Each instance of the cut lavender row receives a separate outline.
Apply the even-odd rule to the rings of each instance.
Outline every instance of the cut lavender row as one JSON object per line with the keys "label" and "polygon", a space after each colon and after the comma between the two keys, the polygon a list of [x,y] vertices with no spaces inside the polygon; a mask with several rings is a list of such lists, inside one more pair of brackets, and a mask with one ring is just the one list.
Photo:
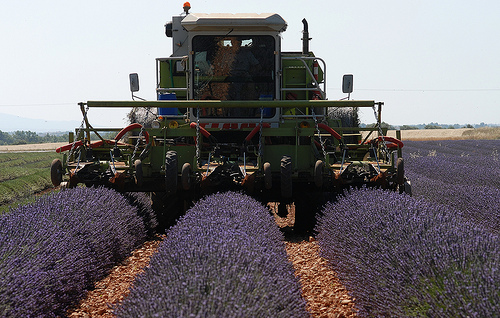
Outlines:
{"label": "cut lavender row", "polygon": [[250,197],[238,193],[228,192],[212,195],[201,200],[182,217],[176,225],[168,231],[167,238],[153,257],[145,273],[138,278],[130,295],[116,312],[119,317],[308,317],[305,307],[305,303],[300,294],[300,286],[294,275],[283,245],[283,237],[266,208]]}
{"label": "cut lavender row", "polygon": [[145,240],[146,230],[142,219],[138,215],[137,208],[132,207],[123,196],[112,190],[101,188],[78,188],[63,191],[44,197],[32,204],[21,206],[0,218],[0,317],[50,317],[63,316],[69,307],[81,298],[87,289],[92,288],[93,282],[104,277],[113,265],[128,255],[131,251]]}
{"label": "cut lavender row", "polygon": [[499,237],[455,216],[459,213],[451,208],[408,196],[376,189],[353,190],[335,203],[329,203],[324,210],[324,215],[317,225],[318,239],[322,253],[356,299],[356,306],[361,317],[406,317],[410,316],[427,317],[490,317],[500,311],[500,241]]}

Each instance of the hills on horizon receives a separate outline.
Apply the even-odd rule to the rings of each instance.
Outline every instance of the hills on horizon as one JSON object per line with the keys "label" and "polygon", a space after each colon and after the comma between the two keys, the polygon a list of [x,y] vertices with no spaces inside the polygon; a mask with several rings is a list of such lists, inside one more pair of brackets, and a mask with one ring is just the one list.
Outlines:
{"label": "hills on horizon", "polygon": [[27,118],[9,114],[0,113],[0,131],[4,132],[25,131],[30,131],[38,133],[53,133],[74,131],[75,128],[80,126],[81,121],[68,121],[50,120]]}

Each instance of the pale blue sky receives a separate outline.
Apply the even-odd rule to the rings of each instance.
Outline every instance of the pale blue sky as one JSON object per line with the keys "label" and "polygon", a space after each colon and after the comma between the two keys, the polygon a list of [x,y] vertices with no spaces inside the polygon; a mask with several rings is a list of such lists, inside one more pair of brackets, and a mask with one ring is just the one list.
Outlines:
{"label": "pale blue sky", "polygon": [[[500,32],[500,2],[496,0],[463,1],[435,0],[410,1],[392,0],[310,1],[215,1],[192,0],[192,12],[277,12],[288,22],[288,29],[283,35],[283,50],[301,50],[302,17],[308,19],[312,51],[328,63],[328,99],[339,99],[345,97],[340,91],[342,74],[354,73],[353,99],[372,99],[385,102],[383,120],[392,124],[447,123],[500,123],[500,41],[496,38]],[[91,0],[84,1],[40,0],[3,2],[0,12],[0,112],[33,118],[65,120],[82,120],[77,102],[91,100],[130,100],[128,73],[139,72],[141,89],[138,95],[151,100],[155,100],[155,58],[170,56],[172,40],[164,35],[164,24],[182,12],[183,1]],[[89,117],[96,126],[122,126],[126,111],[90,109]],[[375,121],[372,111],[363,111],[361,120],[367,123]]]}

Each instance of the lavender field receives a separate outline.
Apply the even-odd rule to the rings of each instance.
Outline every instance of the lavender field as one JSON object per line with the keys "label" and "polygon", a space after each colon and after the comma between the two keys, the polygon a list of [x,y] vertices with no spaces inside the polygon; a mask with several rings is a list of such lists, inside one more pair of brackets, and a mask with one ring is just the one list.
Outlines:
{"label": "lavender field", "polygon": [[414,196],[418,198],[452,207],[459,211],[458,215],[476,223],[498,235],[500,231],[500,140],[451,140],[447,141],[405,141],[405,162],[406,172],[412,183]]}
{"label": "lavender field", "polygon": [[[406,174],[412,183],[413,197],[377,189],[354,189],[326,205],[316,228],[321,253],[354,298],[360,317],[498,317],[500,312],[500,156],[500,141],[469,140],[465,141],[406,141],[404,149]],[[147,269],[136,281],[130,295],[116,311],[118,317],[158,316],[171,317],[308,317],[298,281],[289,262],[282,242],[284,238],[266,207],[250,197],[237,193],[228,192],[212,195],[201,200],[167,232],[167,237]],[[141,194],[121,195],[111,190],[79,188],[46,195],[34,203],[18,207],[0,216],[0,317],[60,317],[118,262],[155,232],[156,223],[148,198]]]}
{"label": "lavender field", "polygon": [[135,248],[143,242],[156,224],[152,211],[145,198],[137,194],[130,194],[127,198],[112,190],[101,188],[76,188],[48,195],[31,204],[21,206],[0,216],[0,317],[61,317],[92,287],[95,281],[103,278],[113,265],[125,258]]}
{"label": "lavender field", "polygon": [[413,197],[375,189],[365,189],[353,190],[334,203],[329,203],[324,209],[324,214],[317,226],[319,244],[323,255],[355,298],[360,317],[498,317],[500,310],[500,255],[499,222],[500,194],[499,141],[471,141],[433,141],[405,142],[406,173],[412,183]]}
{"label": "lavender field", "polygon": [[201,200],[182,217],[177,224],[167,232],[167,237],[151,260],[150,265],[136,281],[130,295],[116,311],[117,317],[309,317],[300,293],[300,286],[287,257],[283,244],[283,237],[266,207],[248,196],[232,192],[212,195]]}

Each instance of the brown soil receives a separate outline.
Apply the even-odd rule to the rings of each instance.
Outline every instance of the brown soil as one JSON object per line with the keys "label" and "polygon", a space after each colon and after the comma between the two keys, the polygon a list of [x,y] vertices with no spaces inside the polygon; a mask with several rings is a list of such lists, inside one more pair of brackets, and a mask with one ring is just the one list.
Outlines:
{"label": "brown soil", "polygon": [[337,277],[336,273],[329,268],[325,259],[319,256],[319,247],[312,237],[310,241],[304,241],[296,243],[290,242],[286,242],[286,249],[290,260],[295,270],[295,275],[299,277],[302,288],[302,295],[307,303],[307,310],[311,313],[313,317],[330,318],[339,318],[356,317],[353,298],[349,296],[347,291]]}
{"label": "brown soil", "polygon": [[[295,274],[299,279],[302,289],[302,295],[307,303],[306,307],[313,318],[339,318],[356,317],[355,303],[353,299],[337,277],[336,273],[330,269],[326,260],[319,255],[319,246],[313,237],[310,237],[306,240],[295,237],[285,242],[285,246],[289,259],[295,269]],[[269,207],[272,212],[276,222],[280,228],[286,230],[292,227],[295,221],[295,208],[293,204],[287,208],[289,214],[285,217],[279,217],[277,213],[278,205],[270,202]]]}

